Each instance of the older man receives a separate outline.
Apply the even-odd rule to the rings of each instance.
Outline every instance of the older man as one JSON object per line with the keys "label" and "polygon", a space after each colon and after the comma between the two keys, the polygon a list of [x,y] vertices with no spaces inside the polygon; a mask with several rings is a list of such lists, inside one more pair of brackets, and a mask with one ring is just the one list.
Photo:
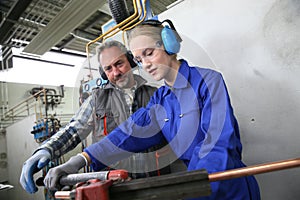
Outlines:
{"label": "older man", "polygon": [[[102,88],[94,89],[92,95],[86,99],[70,122],[65,127],[50,138],[50,140],[38,148],[32,156],[24,163],[20,180],[21,185],[29,193],[33,193],[38,190],[33,181],[33,174],[37,172],[47,165],[50,160],[57,158],[71,150],[75,147],[93,131],[93,142],[97,142],[103,137],[123,122],[134,112],[140,107],[146,106],[149,100],[156,88],[146,85],[146,80],[139,76],[132,73],[132,59],[126,48],[122,43],[113,40],[103,43],[98,49],[98,59],[100,63],[100,73],[108,79],[109,83]],[[139,168],[147,167],[143,162],[143,154],[136,154],[131,160],[123,161],[120,166],[124,167],[125,162],[126,167]],[[141,176],[156,175],[155,171],[147,174],[140,173],[132,175]],[[136,160],[141,160],[138,164]],[[118,168],[117,165],[112,167]],[[136,170],[141,171],[141,169]]]}

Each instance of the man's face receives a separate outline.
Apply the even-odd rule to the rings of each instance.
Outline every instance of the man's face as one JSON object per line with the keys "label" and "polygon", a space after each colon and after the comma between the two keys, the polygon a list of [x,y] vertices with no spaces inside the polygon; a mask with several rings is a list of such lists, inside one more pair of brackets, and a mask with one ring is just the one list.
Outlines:
{"label": "man's face", "polygon": [[134,84],[133,73],[132,73],[130,64],[125,54],[117,47],[112,47],[106,49],[101,52],[99,60],[102,67],[110,82],[116,85],[120,88],[129,88],[133,86]]}

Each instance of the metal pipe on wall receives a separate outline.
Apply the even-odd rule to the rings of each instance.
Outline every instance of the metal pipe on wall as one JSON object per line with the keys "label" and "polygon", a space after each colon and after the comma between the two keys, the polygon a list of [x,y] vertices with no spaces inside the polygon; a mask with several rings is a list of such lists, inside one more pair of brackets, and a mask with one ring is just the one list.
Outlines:
{"label": "metal pipe on wall", "polygon": [[8,86],[7,82],[4,82],[5,86],[5,96],[6,100],[5,98],[6,104],[6,106],[5,107],[7,112],[9,109],[9,104],[8,91]]}
{"label": "metal pipe on wall", "polygon": [[4,109],[4,94],[3,83],[1,80],[0,84],[1,90],[1,94],[0,98],[1,106],[2,113],[1,116],[2,116],[1,119],[3,117],[5,112]]}
{"label": "metal pipe on wall", "polygon": [[2,115],[4,118],[4,114],[7,112],[8,108],[8,86],[6,82],[2,82],[2,81],[0,82],[1,86],[1,96],[0,100],[2,109]]}
{"label": "metal pipe on wall", "polygon": [[[0,87],[1,91],[0,104],[2,112],[1,114],[0,121],[1,122],[3,121],[1,120],[5,120],[4,117],[5,119],[5,114],[8,110],[8,87],[7,82],[0,81]],[[3,124],[1,123],[1,128],[3,128]]]}

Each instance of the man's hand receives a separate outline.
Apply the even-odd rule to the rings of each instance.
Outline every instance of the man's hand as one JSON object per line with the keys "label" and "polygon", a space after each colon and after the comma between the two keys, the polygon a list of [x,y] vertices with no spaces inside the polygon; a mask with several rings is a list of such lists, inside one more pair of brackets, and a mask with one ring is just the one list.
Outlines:
{"label": "man's hand", "polygon": [[35,184],[33,178],[33,174],[34,174],[39,171],[45,166],[48,164],[51,158],[51,154],[46,150],[42,149],[40,150],[39,150],[28,159],[28,160],[24,162],[20,178],[20,183],[25,190],[29,193],[35,193],[38,189]]}
{"label": "man's hand", "polygon": [[78,154],[78,155],[71,157],[70,160],[63,164],[56,167],[50,169],[46,176],[44,180],[44,183],[45,187],[51,190],[58,190],[59,188],[59,179],[63,176],[65,175],[77,173],[79,169],[80,169],[85,166],[86,166],[87,163],[83,156],[83,155]]}

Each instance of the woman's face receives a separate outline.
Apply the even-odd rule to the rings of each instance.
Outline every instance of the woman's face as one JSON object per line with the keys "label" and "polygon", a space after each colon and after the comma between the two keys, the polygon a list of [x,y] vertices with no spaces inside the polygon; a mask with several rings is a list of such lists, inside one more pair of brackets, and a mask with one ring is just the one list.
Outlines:
{"label": "woman's face", "polygon": [[171,69],[171,56],[170,56],[164,51],[163,46],[161,41],[155,41],[150,37],[142,35],[141,35],[131,39],[129,46],[131,51],[134,56],[134,60],[140,65],[157,81],[159,81],[166,78],[168,74]]}

